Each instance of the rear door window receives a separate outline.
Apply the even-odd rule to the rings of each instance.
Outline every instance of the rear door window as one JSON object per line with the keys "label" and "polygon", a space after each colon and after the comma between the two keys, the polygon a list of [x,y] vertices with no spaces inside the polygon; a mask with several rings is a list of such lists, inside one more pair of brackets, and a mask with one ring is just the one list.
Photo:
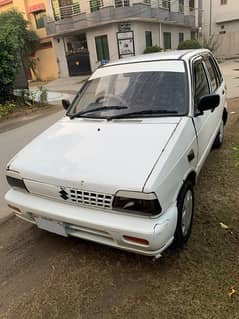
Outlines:
{"label": "rear door window", "polygon": [[208,57],[206,57],[205,62],[209,75],[210,81],[212,92],[215,92],[217,89],[219,85],[216,72],[215,67],[212,62],[212,60]]}
{"label": "rear door window", "polygon": [[216,73],[218,84],[219,87],[221,85],[223,81],[223,77],[218,64],[217,62],[213,56],[209,56],[209,60],[214,67]]}

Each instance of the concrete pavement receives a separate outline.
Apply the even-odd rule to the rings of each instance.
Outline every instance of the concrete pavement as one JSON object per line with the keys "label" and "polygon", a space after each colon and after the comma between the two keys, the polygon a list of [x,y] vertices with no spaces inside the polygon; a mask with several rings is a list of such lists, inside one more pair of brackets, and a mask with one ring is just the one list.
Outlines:
{"label": "concrete pavement", "polygon": [[61,78],[51,81],[47,83],[37,82],[38,83],[32,82],[30,85],[30,91],[33,92],[36,101],[39,101],[40,95],[40,93],[39,88],[42,87],[46,89],[47,89],[47,95],[48,103],[51,104],[61,104],[61,100],[63,99],[67,99],[71,101],[72,101],[75,95],[80,89],[83,84],[88,77],[89,76],[74,76],[76,77],[65,78]]}
{"label": "concrete pavement", "polygon": [[5,178],[5,169],[6,165],[11,158],[22,148],[43,131],[64,115],[64,111],[61,111],[47,117],[36,120],[28,124],[6,132],[0,134],[0,151],[1,149],[0,158],[0,220],[5,217],[10,213],[7,207],[4,199],[4,195],[8,189],[8,185]]}
{"label": "concrete pavement", "polygon": [[70,94],[74,94],[73,95],[79,91],[81,87],[84,82],[88,77],[89,76],[73,76],[75,77],[64,78],[60,78],[56,80],[50,82],[43,86],[50,92],[58,92]]}

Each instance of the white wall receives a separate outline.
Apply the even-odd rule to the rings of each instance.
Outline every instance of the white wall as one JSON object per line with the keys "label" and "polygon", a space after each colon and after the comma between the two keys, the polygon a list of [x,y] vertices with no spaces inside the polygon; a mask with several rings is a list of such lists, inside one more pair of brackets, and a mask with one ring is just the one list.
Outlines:
{"label": "white wall", "polygon": [[86,33],[88,49],[90,54],[90,58],[91,68],[93,72],[99,65],[99,63],[97,60],[97,55],[95,43],[95,37],[100,36],[107,35],[108,39],[108,44],[110,57],[110,61],[113,61],[118,59],[118,49],[117,44],[116,33],[118,30],[118,25],[116,24],[111,24],[109,25],[95,28],[89,29]]}
{"label": "white wall", "polygon": [[54,38],[52,42],[53,43],[53,47],[55,51],[57,57],[57,61],[59,73],[60,78],[61,77],[68,77],[69,75],[67,62],[65,53],[64,42],[62,37],[57,37],[59,38]]}
{"label": "white wall", "polygon": [[[211,30],[211,34],[215,36],[220,46],[216,53],[220,57],[225,58],[229,58],[238,55],[239,51],[239,1],[237,0],[227,0],[227,5],[220,5],[221,1],[219,0],[203,0],[203,20],[202,35],[207,38],[210,36],[210,28]],[[212,5],[211,16],[211,29],[210,26],[210,2],[211,1]],[[226,34],[220,34],[221,31],[226,31]],[[234,19],[238,19],[237,21],[230,21]],[[220,28],[224,25],[224,29]]]}
{"label": "white wall", "polygon": [[[219,0],[203,0],[203,35],[208,36],[209,36],[210,32],[210,14],[211,16],[211,33],[217,33],[220,29],[220,25],[219,27],[217,23],[218,23],[225,24],[221,22],[228,21],[235,19],[239,19],[239,1],[237,0],[227,0],[227,4],[225,5],[220,5],[221,1]],[[234,24],[235,28],[234,30],[231,29],[230,31],[238,31],[238,25]],[[212,8],[210,11],[210,2],[212,3],[211,8]]]}
{"label": "white wall", "polygon": [[160,45],[160,23],[154,24],[156,23],[133,22],[131,25],[132,30],[134,30],[135,51],[136,55],[142,54],[146,48],[145,31],[151,31],[152,33],[152,45]]}
{"label": "white wall", "polygon": [[[160,23],[138,22],[131,22],[131,28],[134,32],[135,55],[139,55],[143,53],[146,47],[145,31],[152,31],[152,44],[160,46],[163,48],[163,32],[171,32],[172,42],[172,49],[177,49],[179,42],[179,32],[184,32],[184,39],[187,40],[191,38],[191,32],[189,28],[171,25],[161,24],[160,28]],[[91,29],[87,32],[87,42],[90,55],[90,60],[92,71],[93,71],[99,66],[99,62],[97,60],[97,56],[95,42],[95,37],[100,36],[107,35],[108,39],[109,52],[110,56],[110,61],[118,60],[118,50],[116,33],[118,30],[118,24],[116,23],[107,26],[99,27]],[[162,35],[160,37],[160,31],[162,31]]]}
{"label": "white wall", "polygon": [[[187,28],[183,27],[176,26],[163,24],[162,27],[162,34],[163,36],[163,32],[171,32],[171,37],[172,49],[177,49],[179,42],[179,33],[182,32],[184,33],[184,40],[190,40],[191,38],[191,30]],[[163,44],[163,40],[162,38],[162,42]]]}

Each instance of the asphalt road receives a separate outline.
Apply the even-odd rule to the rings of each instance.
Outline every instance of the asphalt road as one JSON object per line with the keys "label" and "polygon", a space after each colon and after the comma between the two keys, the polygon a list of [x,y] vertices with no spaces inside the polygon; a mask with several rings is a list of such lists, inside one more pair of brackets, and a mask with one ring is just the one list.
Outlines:
{"label": "asphalt road", "polygon": [[5,167],[8,162],[12,157],[35,137],[46,129],[50,126],[56,121],[63,116],[64,112],[62,111],[49,116],[34,121],[28,124],[6,132],[0,134],[0,196],[0,219],[6,217],[9,213],[9,212],[4,199],[4,195],[8,189],[8,185],[5,178]]}

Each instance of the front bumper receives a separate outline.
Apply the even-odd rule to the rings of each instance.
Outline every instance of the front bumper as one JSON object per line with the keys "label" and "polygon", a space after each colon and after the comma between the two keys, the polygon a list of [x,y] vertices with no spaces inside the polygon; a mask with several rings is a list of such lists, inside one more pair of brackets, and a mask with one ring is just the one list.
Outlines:
{"label": "front bumper", "polygon": [[[154,219],[135,216],[123,215],[123,214],[72,205],[48,198],[42,197],[12,189],[6,194],[5,198],[8,203],[15,206],[20,209],[21,213],[17,213],[16,215],[30,222],[36,224],[35,218],[39,217],[59,222],[64,225],[67,235],[82,238],[132,252],[150,256],[158,256],[172,243],[177,221],[177,210],[176,206],[172,206],[159,217]],[[144,245],[127,241],[123,236],[142,238],[148,241],[150,245]]]}

